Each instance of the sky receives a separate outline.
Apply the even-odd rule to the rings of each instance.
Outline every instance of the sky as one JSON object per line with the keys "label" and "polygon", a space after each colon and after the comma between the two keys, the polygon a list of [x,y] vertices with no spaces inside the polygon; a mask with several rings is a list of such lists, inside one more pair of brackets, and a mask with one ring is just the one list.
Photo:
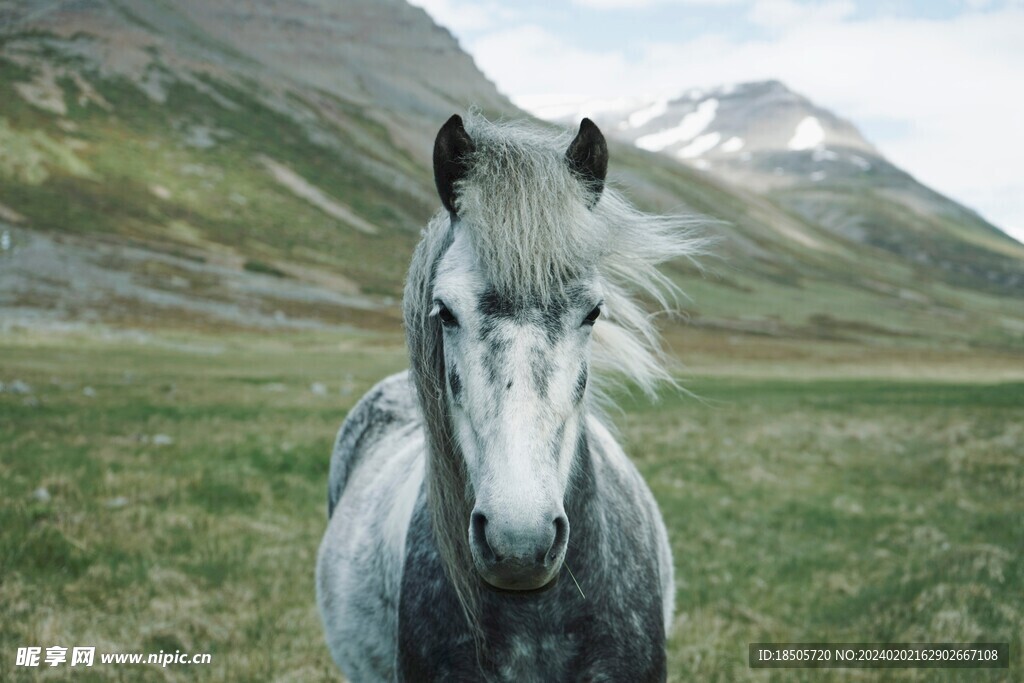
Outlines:
{"label": "sky", "polygon": [[451,31],[497,88],[524,109],[555,100],[675,96],[690,88],[775,78],[856,125],[885,156],[929,186],[975,210],[1018,240],[1024,241],[1024,0],[573,0],[409,0]]}

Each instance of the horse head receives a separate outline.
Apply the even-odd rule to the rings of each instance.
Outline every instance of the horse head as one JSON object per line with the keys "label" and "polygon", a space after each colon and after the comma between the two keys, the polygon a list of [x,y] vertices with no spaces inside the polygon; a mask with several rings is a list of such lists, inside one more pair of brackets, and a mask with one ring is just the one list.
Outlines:
{"label": "horse head", "polygon": [[[542,239],[535,233],[558,228],[532,206],[555,200],[568,215],[581,216],[600,198],[607,165],[607,146],[598,128],[586,118],[557,166],[524,158],[530,149],[498,158],[482,143],[483,160],[459,117],[454,115],[437,135],[434,158],[436,186],[454,225],[453,243],[438,263],[429,315],[437,319],[441,329],[448,413],[464,462],[473,503],[467,532],[474,565],[487,585],[506,590],[538,589],[552,581],[560,571],[571,532],[564,505],[575,454],[583,437],[584,400],[589,379],[592,331],[604,306],[602,283],[594,264],[574,253],[569,259],[538,259],[536,254],[518,254],[526,242],[557,255],[565,245],[538,244],[560,238],[555,233]],[[542,169],[546,171],[520,183],[507,183],[511,175]],[[494,204],[517,206],[512,214],[493,210]],[[548,272],[537,272],[532,263],[539,260]],[[492,253],[499,242],[503,253]],[[480,196],[481,185],[490,196]]]}

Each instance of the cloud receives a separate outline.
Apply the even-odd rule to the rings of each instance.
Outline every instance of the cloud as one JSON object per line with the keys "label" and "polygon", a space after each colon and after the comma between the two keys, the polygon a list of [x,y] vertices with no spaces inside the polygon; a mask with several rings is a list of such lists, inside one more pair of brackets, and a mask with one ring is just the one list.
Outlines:
{"label": "cloud", "polygon": [[1024,239],[1024,211],[1015,196],[1024,196],[1024,127],[1019,124],[1024,98],[1019,84],[1024,65],[1024,9],[1009,5],[941,20],[900,17],[851,18],[849,2],[821,2],[810,8],[785,0],[760,0],[750,6],[746,20],[772,28],[761,39],[730,32],[707,32],[695,39],[672,42],[593,50],[572,46],[562,35],[532,24],[501,28],[481,35],[468,46],[480,66],[502,91],[524,106],[542,97],[573,96],[602,99],[677,94],[691,86],[776,78],[858,125],[890,159],[936,189],[965,203]]}
{"label": "cloud", "polygon": [[471,51],[477,63],[505,94],[517,101],[522,97],[552,95],[560,97],[566,95],[602,98],[613,95],[612,91],[635,75],[636,67],[619,51],[596,52],[566,45],[560,37],[537,25],[523,25],[493,33],[473,42]]}
{"label": "cloud", "polygon": [[723,6],[739,4],[745,0],[571,0],[572,4],[593,9],[637,9],[649,7],[656,5],[666,5],[670,4],[700,6]]}
{"label": "cloud", "polygon": [[793,0],[756,0],[747,15],[748,20],[755,24],[770,27],[783,27],[825,21],[838,21],[853,15],[857,8],[851,0],[838,0],[816,4],[800,3]]}
{"label": "cloud", "polygon": [[468,0],[408,0],[410,4],[422,8],[439,24],[458,34],[474,32],[493,28],[514,15],[512,11],[493,2],[472,2]]}

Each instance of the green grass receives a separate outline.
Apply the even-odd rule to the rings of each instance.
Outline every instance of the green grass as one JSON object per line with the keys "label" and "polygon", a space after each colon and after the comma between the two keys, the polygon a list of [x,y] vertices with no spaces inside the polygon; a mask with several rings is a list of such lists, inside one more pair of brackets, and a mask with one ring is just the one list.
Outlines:
{"label": "green grass", "polygon": [[[6,339],[0,351],[0,381],[22,380],[32,387],[31,395],[0,394],[0,528],[0,668],[3,681],[16,674],[12,659],[19,644],[94,644],[103,649],[212,652],[215,665],[174,672],[174,680],[321,680],[334,669],[323,645],[313,600],[313,561],[324,522],[326,473],[331,440],[348,407],[370,383],[401,363],[403,351],[391,342],[377,351],[339,351],[339,342],[369,348],[364,339],[306,339],[296,344],[253,338],[232,340],[161,337],[142,345],[124,341],[98,342],[86,336],[53,343],[34,338]],[[56,673],[77,680],[109,680],[118,674],[112,667],[86,673],[59,668]],[[133,680],[165,680],[166,671],[144,666],[119,672]],[[32,493],[42,486],[51,498],[42,503]],[[309,389],[314,381],[327,385],[326,396]]]}
{"label": "green grass", "polygon": [[[32,394],[0,393],[0,669],[4,680],[30,680],[41,672],[13,669],[17,646],[96,645],[101,651],[210,651],[211,666],[57,668],[45,674],[51,680],[338,680],[322,639],[314,601],[314,557],[324,525],[326,475],[331,440],[348,407],[376,380],[405,362],[397,339],[371,336],[190,336],[168,333],[42,336],[22,332],[0,336],[0,381],[31,384]],[[669,526],[677,572],[677,619],[669,649],[671,681],[1012,680],[1020,675],[1024,622],[1024,384],[829,378],[826,365],[815,367],[820,379],[701,376],[689,385],[702,400],[676,395],[653,405],[625,399],[625,411],[616,419],[626,446],[651,484]],[[745,664],[747,642],[808,641],[1011,641],[1014,661],[1011,671],[750,671]],[[310,390],[313,381],[326,384],[325,396]],[[45,487],[49,501],[32,495]]]}
{"label": "green grass", "polygon": [[[1016,674],[933,670],[873,672],[871,680],[1014,680],[1021,668],[1019,645],[1024,627],[1024,477],[1024,383],[982,385],[868,380],[772,381],[706,377],[691,386],[707,403],[671,399],[652,408],[635,407],[621,420],[628,446],[658,497],[672,536],[678,585],[676,633],[670,648],[676,680],[768,680],[768,674],[747,669],[744,644],[751,642],[1013,641]],[[851,673],[776,671],[772,680],[847,680]]]}

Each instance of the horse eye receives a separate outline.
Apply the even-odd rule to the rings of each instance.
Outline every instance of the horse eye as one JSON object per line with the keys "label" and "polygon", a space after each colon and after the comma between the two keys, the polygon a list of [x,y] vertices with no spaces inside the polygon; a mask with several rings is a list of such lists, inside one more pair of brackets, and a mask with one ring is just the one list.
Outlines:
{"label": "horse eye", "polygon": [[443,326],[451,328],[452,327],[458,327],[458,320],[450,310],[443,304],[438,304],[439,308],[437,314]]}
{"label": "horse eye", "polygon": [[593,326],[596,321],[600,315],[601,311],[600,306],[595,306],[588,314],[583,321],[583,325],[589,326]]}

